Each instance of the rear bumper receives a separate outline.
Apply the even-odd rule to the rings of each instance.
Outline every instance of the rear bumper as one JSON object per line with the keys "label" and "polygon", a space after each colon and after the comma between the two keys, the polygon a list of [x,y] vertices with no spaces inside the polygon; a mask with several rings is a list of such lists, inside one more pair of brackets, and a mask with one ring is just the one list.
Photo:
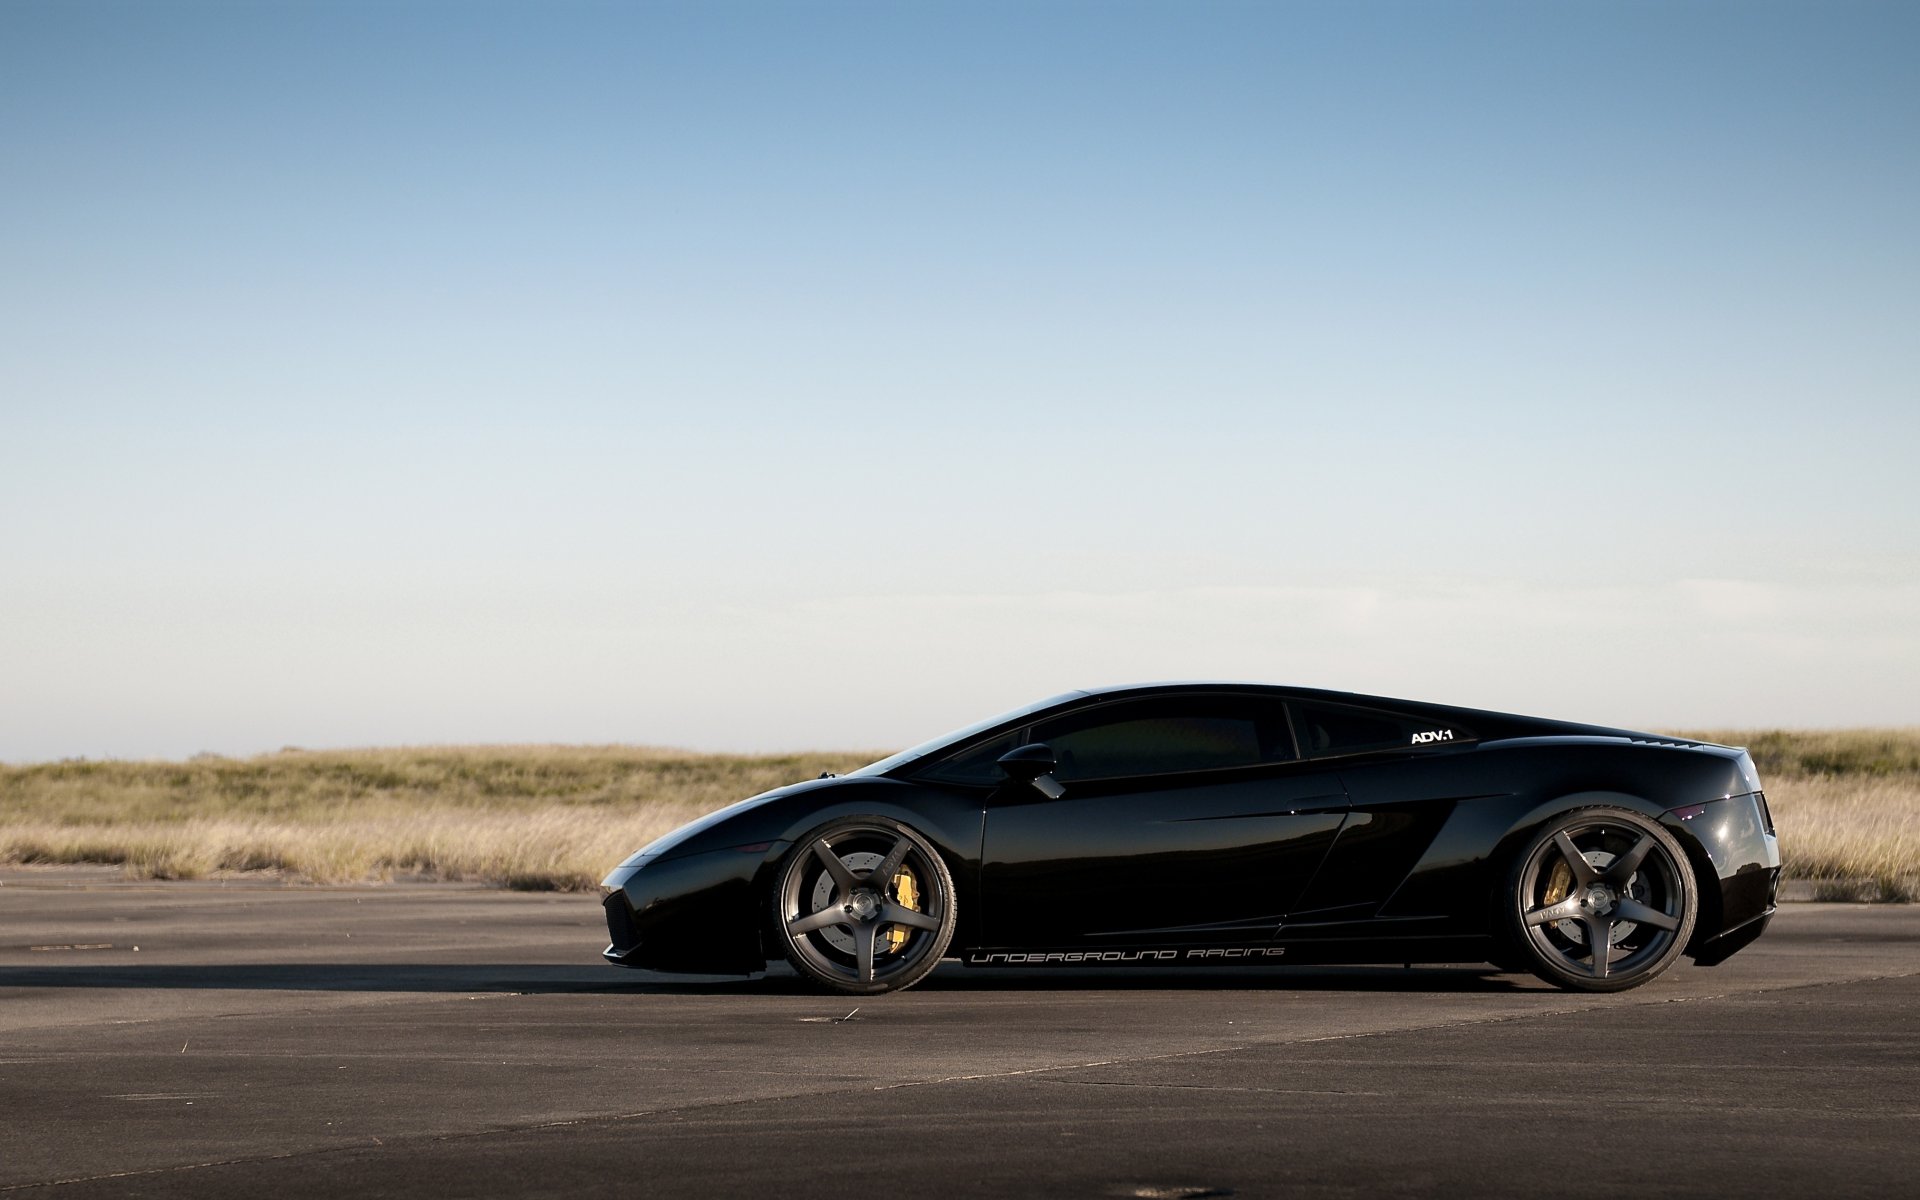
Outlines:
{"label": "rear bumper", "polygon": [[1700,943],[1694,954],[1695,964],[1701,966],[1713,966],[1719,964],[1754,941],[1765,931],[1777,909],[1770,906],[1763,913],[1721,933],[1704,943]]}
{"label": "rear bumper", "polygon": [[1687,951],[1699,965],[1716,965],[1761,936],[1774,913],[1782,860],[1763,795],[1758,792],[1719,800],[1670,813],[1664,823],[1687,843],[1702,884],[1700,923]]}

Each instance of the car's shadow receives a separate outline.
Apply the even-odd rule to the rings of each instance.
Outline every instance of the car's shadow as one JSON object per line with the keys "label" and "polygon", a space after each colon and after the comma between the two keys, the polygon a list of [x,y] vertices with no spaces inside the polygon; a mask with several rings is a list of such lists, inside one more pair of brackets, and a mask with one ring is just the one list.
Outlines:
{"label": "car's shadow", "polygon": [[[735,996],[822,995],[821,991],[786,968],[751,977],[692,977],[623,970],[598,965],[359,963],[239,964],[215,965],[157,964],[90,964],[0,967],[0,989],[176,989],[454,994],[647,994]],[[1501,974],[1486,966],[1348,966],[1334,967],[1143,969],[1108,968],[971,969],[948,963],[915,987],[918,992],[1145,991],[1231,990],[1480,993],[1528,990],[1545,987],[1529,977]]]}

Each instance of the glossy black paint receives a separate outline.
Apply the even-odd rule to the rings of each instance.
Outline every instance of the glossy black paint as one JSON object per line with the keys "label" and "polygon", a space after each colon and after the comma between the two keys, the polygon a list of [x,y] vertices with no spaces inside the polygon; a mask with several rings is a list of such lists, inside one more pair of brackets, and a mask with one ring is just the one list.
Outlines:
{"label": "glossy black paint", "polygon": [[1000,787],[988,797],[978,893],[982,938],[996,946],[1076,944],[1089,939],[1114,944],[1177,944],[1270,938],[1333,844],[1347,810],[1347,799],[1334,772],[1298,764],[1074,784],[1055,801],[1022,784]]}
{"label": "glossy black paint", "polygon": [[[1345,693],[1227,684],[1176,684],[1075,693],[906,761],[885,760],[882,771],[798,783],[720,810],[635,855],[607,878],[611,961],[656,969],[743,973],[760,969],[771,953],[771,881],[784,855],[806,831],[837,817],[886,816],[914,826],[941,852],[954,878],[959,923],[950,952],[966,961],[999,952],[1061,951],[1060,959],[1130,950],[1178,951],[1179,961],[1243,961],[1208,948],[1257,947],[1291,961],[1481,961],[1500,957],[1494,908],[1512,859],[1547,819],[1576,808],[1612,804],[1658,819],[1684,847],[1700,887],[1701,913],[1687,951],[1703,964],[1717,963],[1758,936],[1771,916],[1780,860],[1756,776],[1742,751],[1627,731]],[[1263,755],[1313,754],[1343,714],[1391,716],[1423,742],[1214,769],[1066,782],[1055,800],[1022,778],[936,779],[935,764],[973,748],[1020,744],[1052,720],[1147,697],[1284,704],[1294,723],[1293,738],[1268,745]]]}
{"label": "glossy black paint", "polygon": [[[889,817],[913,826],[939,850],[958,880],[963,869],[969,882],[977,877],[977,858],[983,822],[979,806],[965,798],[884,777],[840,777],[808,781],[776,790],[723,809],[668,836],[672,846],[635,853],[608,877],[605,904],[614,914],[608,922],[613,938],[605,957],[621,965],[703,973],[748,973],[762,969],[771,952],[772,890],[780,862],[796,840],[813,828],[837,817]],[[958,939],[968,931],[968,906],[960,902]],[[631,918],[623,932],[619,910],[623,904]]]}

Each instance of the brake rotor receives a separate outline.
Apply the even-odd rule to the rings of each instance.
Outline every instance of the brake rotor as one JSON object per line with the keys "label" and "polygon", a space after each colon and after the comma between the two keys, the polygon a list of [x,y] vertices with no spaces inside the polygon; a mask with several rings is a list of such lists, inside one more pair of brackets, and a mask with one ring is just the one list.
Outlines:
{"label": "brake rotor", "polygon": [[[920,911],[919,881],[904,865],[894,877],[889,892],[892,899],[903,907]],[[850,956],[856,953],[854,939],[842,926],[830,925],[816,931],[830,946]],[[870,872],[882,863],[883,855],[870,852],[850,852],[839,856],[845,867],[857,873]],[[912,930],[899,925],[888,926],[875,948],[883,953],[897,952],[908,943]],[[823,871],[812,892],[810,911],[817,912],[827,907],[832,902],[834,887],[832,877]]]}

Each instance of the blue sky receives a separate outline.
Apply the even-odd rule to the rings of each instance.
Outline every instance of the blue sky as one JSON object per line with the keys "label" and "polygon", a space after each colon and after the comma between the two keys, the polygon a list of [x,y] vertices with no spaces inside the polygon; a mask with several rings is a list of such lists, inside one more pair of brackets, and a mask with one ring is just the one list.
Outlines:
{"label": "blue sky", "polygon": [[441,741],[628,741],[733,748],[903,745],[992,710],[1086,683],[1210,676],[1301,682],[1642,725],[1920,723],[1920,224],[1920,16],[1898,4],[6,5],[0,24],[0,760]]}

